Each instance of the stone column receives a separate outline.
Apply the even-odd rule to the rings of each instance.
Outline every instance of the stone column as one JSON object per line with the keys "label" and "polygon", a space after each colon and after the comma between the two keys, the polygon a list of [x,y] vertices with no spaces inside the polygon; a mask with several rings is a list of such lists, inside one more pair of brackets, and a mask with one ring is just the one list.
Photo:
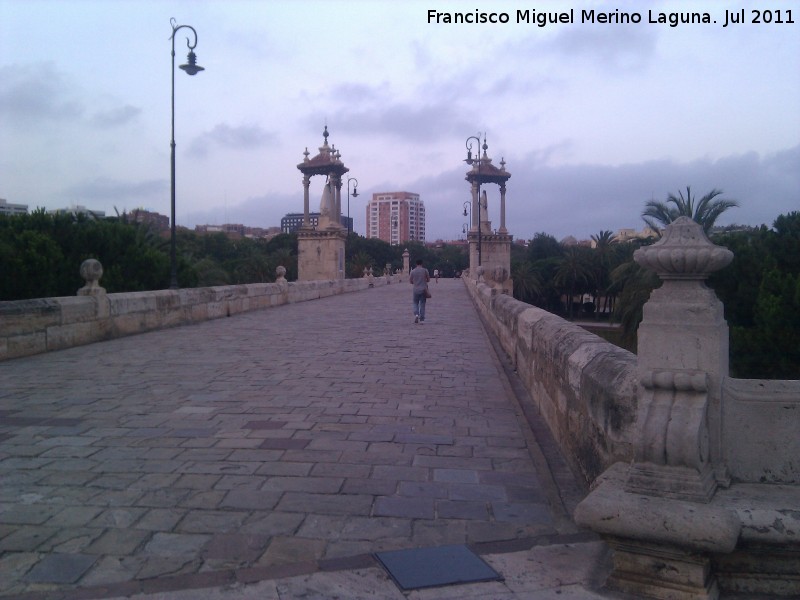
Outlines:
{"label": "stone column", "polygon": [[304,198],[304,213],[303,228],[310,228],[309,205],[309,198],[310,176],[306,174],[303,176]]}
{"label": "stone column", "polygon": [[410,272],[410,255],[408,250],[404,249],[402,256],[403,260],[403,274],[408,275]]}
{"label": "stone column", "polygon": [[499,233],[507,233],[505,218],[505,199],[506,187],[505,183],[500,183],[500,226]]}
{"label": "stone column", "polygon": [[471,193],[472,193],[472,206],[471,215],[472,219],[471,228],[476,231],[478,229],[480,221],[480,213],[479,198],[478,185],[479,185],[477,181],[473,181]]}
{"label": "stone column", "polygon": [[341,196],[342,180],[340,175],[334,175],[331,180],[333,184],[335,192],[335,222],[337,226],[341,227],[341,218],[342,214],[341,209]]}

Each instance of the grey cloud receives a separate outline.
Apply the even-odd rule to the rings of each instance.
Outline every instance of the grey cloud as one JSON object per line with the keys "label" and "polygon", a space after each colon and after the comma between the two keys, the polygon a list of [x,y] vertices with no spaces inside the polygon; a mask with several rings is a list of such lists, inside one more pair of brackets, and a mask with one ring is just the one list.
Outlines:
{"label": "grey cloud", "polygon": [[[777,216],[798,209],[796,191],[800,186],[800,145],[778,153],[762,156],[754,152],[686,163],[663,160],[617,166],[585,165],[550,166],[546,163],[553,148],[534,149],[525,155],[506,157],[512,176],[508,183],[507,202],[507,225],[514,238],[529,239],[537,232],[544,231],[560,239],[570,235],[584,240],[603,229],[642,228],[641,212],[646,201],[652,198],[662,200],[688,185],[701,194],[715,187],[724,189],[724,197],[738,200],[741,206],[725,213],[719,224],[740,223],[754,225],[771,224]],[[390,189],[404,189],[419,193],[426,204],[428,239],[457,239],[466,220],[462,214],[464,202],[470,198],[469,186],[464,180],[466,166],[458,164],[448,171],[411,181],[381,181],[359,189],[366,199],[374,192]],[[186,217],[190,225],[229,222],[260,226],[277,226],[285,213],[302,211],[302,192],[290,194],[269,194],[211,210],[191,213]],[[494,227],[499,227],[498,186],[488,186],[491,219]],[[350,210],[359,232],[364,233],[360,209]]]}
{"label": "grey cloud", "polygon": [[137,182],[127,182],[103,178],[99,178],[82,182],[64,190],[63,195],[77,202],[88,200],[119,200],[149,198],[164,194],[168,189],[168,182],[164,180],[149,180]]}
{"label": "grey cloud", "polygon": [[475,127],[472,122],[458,115],[454,108],[444,103],[423,105],[419,107],[399,103],[378,108],[373,108],[356,111],[345,110],[334,116],[338,127],[346,128],[356,133],[370,133],[382,132],[414,142],[431,140],[457,132],[470,131]]}
{"label": "grey cloud", "polygon": [[303,196],[302,191],[290,194],[277,194],[273,193],[255,197],[251,197],[239,203],[205,210],[192,211],[181,219],[181,224],[185,224],[190,227],[207,224],[240,223],[250,226],[263,227],[279,226],[282,217],[291,212],[303,212]]}
{"label": "grey cloud", "polygon": [[331,97],[342,103],[349,105],[353,103],[367,103],[371,101],[380,102],[385,96],[382,92],[388,89],[388,84],[384,83],[379,85],[371,86],[366,84],[356,83],[345,83],[335,86],[331,92]]}
{"label": "grey cloud", "polygon": [[553,40],[543,46],[558,53],[579,59],[588,59],[609,70],[637,70],[647,65],[654,56],[656,37],[651,31],[635,26],[616,26],[612,27],[599,25],[588,29],[572,27],[563,29]]}
{"label": "grey cloud", "polygon": [[[719,224],[771,225],[777,216],[796,210],[800,202],[795,193],[800,186],[800,145],[780,152],[763,156],[754,152],[682,163],[666,160],[616,166],[586,165],[548,166],[541,161],[546,152],[537,150],[521,157],[506,157],[512,176],[508,183],[507,200],[507,227],[516,238],[529,239],[537,232],[544,231],[560,239],[569,235],[585,239],[603,229],[642,228],[641,212],[647,199],[665,200],[668,193],[674,193],[688,185],[701,194],[716,188],[723,189],[725,198],[738,200],[741,206],[724,213]],[[464,180],[464,168],[458,167],[434,177],[425,178],[403,185],[407,189],[419,193],[426,202],[429,238],[453,239],[461,232],[463,202],[469,198],[469,189]],[[495,228],[500,224],[496,186],[488,186],[491,219]]]}
{"label": "grey cloud", "polygon": [[102,128],[110,128],[123,125],[132,121],[136,120],[141,113],[141,109],[130,105],[126,105],[121,107],[95,113],[91,119],[92,123]]}
{"label": "grey cloud", "polygon": [[81,104],[70,97],[72,91],[69,84],[56,69],[52,63],[38,63],[30,65],[13,65],[0,67],[0,81],[4,81],[0,94],[0,117],[6,117],[11,123],[18,122],[26,123],[32,120],[42,119],[47,120],[60,120],[80,117],[84,113]]}
{"label": "grey cloud", "polygon": [[259,126],[255,125],[232,127],[223,123],[216,126],[210,131],[205,132],[193,140],[189,146],[188,153],[192,156],[201,158],[206,156],[212,147],[219,147],[237,150],[251,150],[255,148],[262,147],[275,140],[275,135],[266,131]]}

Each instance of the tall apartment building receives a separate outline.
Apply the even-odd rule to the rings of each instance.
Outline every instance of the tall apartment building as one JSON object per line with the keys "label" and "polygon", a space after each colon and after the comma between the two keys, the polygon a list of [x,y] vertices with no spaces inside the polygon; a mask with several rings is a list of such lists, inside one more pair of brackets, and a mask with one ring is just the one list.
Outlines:
{"label": "tall apartment building", "polygon": [[418,194],[402,191],[398,192],[390,192],[374,193],[366,208],[366,237],[382,239],[392,245],[398,245],[407,241],[425,241],[425,207]]}

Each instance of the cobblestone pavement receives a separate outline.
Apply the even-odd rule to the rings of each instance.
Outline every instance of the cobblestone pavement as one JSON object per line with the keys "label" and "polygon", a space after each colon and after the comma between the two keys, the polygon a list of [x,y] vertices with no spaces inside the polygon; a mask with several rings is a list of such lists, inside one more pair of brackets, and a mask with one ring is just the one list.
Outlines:
{"label": "cobblestone pavement", "polygon": [[53,597],[107,597],[150,591],[262,580],[301,573],[370,566],[370,553],[382,550],[466,543],[485,553],[521,550],[552,540],[583,540],[567,516],[554,483],[566,475],[549,472],[542,450],[522,416],[502,366],[460,280],[442,280],[432,286],[425,325],[413,323],[410,285],[393,285],[0,363],[0,596]]}

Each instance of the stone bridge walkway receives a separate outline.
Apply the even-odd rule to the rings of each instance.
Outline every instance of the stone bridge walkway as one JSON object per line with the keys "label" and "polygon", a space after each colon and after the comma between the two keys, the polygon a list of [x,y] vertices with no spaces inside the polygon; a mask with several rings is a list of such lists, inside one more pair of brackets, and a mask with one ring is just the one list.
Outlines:
{"label": "stone bridge walkway", "polygon": [[[462,543],[502,565],[504,555],[520,555],[528,574],[505,572],[506,583],[474,584],[492,598],[536,598],[531,590],[583,591],[558,598],[598,597],[582,588],[603,546],[575,528],[567,514],[580,492],[539,423],[528,426],[505,368],[459,280],[444,280],[433,284],[426,324],[413,324],[409,284],[399,284],[0,363],[0,596],[24,598],[103,598],[175,590],[200,589],[235,590],[239,599],[246,583],[285,581],[296,592],[260,592],[257,597],[360,597],[353,582],[339,595],[297,591],[319,574],[366,570],[379,586],[362,597],[405,598],[374,563],[371,552]],[[574,543],[572,558],[555,553],[563,576],[539,578],[525,594],[512,588],[537,572],[533,549]],[[412,593],[413,598],[463,597],[464,592],[449,590]]]}

